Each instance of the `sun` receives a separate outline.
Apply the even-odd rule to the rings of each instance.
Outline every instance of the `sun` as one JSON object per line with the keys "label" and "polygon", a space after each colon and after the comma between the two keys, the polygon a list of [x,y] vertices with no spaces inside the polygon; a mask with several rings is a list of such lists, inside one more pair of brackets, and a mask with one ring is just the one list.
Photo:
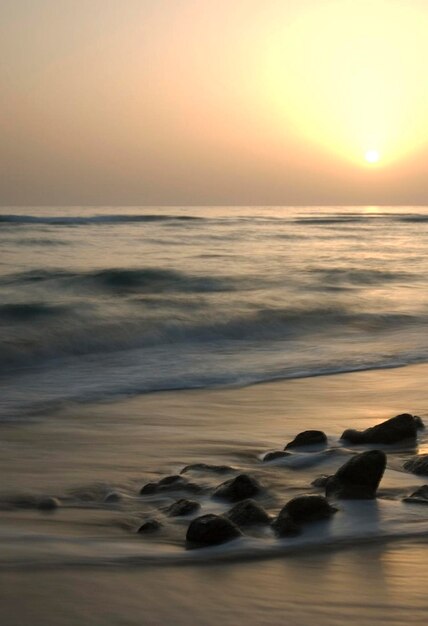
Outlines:
{"label": "sun", "polygon": [[380,155],[378,151],[376,150],[371,149],[365,152],[365,159],[368,163],[373,164],[377,163],[380,159]]}

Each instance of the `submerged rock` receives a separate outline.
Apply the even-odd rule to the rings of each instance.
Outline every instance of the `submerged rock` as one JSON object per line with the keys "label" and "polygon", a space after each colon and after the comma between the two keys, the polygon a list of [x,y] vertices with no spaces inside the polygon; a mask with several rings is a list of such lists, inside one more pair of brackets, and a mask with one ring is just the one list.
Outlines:
{"label": "submerged rock", "polygon": [[262,461],[265,462],[273,461],[282,458],[286,457],[291,455],[291,453],[283,451],[271,451],[273,452],[269,452],[263,457]]}
{"label": "submerged rock", "polygon": [[214,465],[203,463],[197,463],[191,464],[186,466],[181,470],[180,475],[189,471],[202,471],[211,472],[219,474],[229,473],[230,472],[235,471],[234,468],[226,465]]}
{"label": "submerged rock", "polygon": [[421,417],[416,415],[413,416],[417,427],[417,429],[424,429],[425,427],[425,425]]}
{"label": "submerged rock", "polygon": [[272,527],[276,534],[280,537],[294,536],[299,535],[302,531],[301,526],[296,523],[290,516],[283,514],[285,515],[279,515],[272,523]]}
{"label": "submerged rock", "polygon": [[157,520],[153,518],[147,520],[138,528],[137,533],[142,534],[148,534],[156,532],[162,528],[162,524]]}
{"label": "submerged rock", "polygon": [[241,474],[223,483],[217,487],[213,495],[214,497],[223,499],[231,502],[235,502],[255,496],[260,492],[262,488],[259,482],[251,476],[247,474]]}
{"label": "submerged rock", "polygon": [[186,541],[190,544],[197,546],[204,546],[220,544],[236,538],[242,535],[240,529],[230,520],[220,515],[208,514],[194,519],[189,525],[186,536]]}
{"label": "submerged rock", "polygon": [[428,504],[428,485],[423,485],[411,494],[403,499],[404,502],[420,504]]}
{"label": "submerged rock", "polygon": [[290,442],[285,446],[284,450],[289,450],[287,449],[308,446],[325,446],[327,443],[327,437],[324,432],[317,430],[308,430],[300,433]]}
{"label": "submerged rock", "polygon": [[105,496],[104,501],[105,503],[112,504],[120,502],[122,498],[121,496],[122,495],[117,492],[110,492]]}
{"label": "submerged rock", "polygon": [[142,495],[148,495],[173,491],[182,490],[197,493],[203,489],[198,485],[189,481],[185,478],[179,475],[173,475],[164,478],[157,482],[148,483],[141,488],[140,493]]}
{"label": "submerged rock", "polygon": [[38,501],[37,506],[38,509],[44,511],[52,511],[56,509],[60,506],[60,504],[59,500],[53,497],[47,497]]}
{"label": "submerged rock", "polygon": [[424,454],[416,456],[404,463],[404,469],[415,474],[420,475],[428,475],[428,454]]}
{"label": "submerged rock", "polygon": [[200,509],[200,505],[199,502],[185,499],[180,499],[169,506],[166,510],[167,514],[172,517],[185,516],[193,513]]}
{"label": "submerged rock", "polygon": [[239,527],[242,527],[260,524],[270,524],[270,518],[265,509],[253,500],[248,499],[238,503],[224,515]]}
{"label": "submerged rock", "polygon": [[339,498],[348,499],[372,499],[376,497],[376,492],[385,470],[387,458],[383,451],[375,450],[371,450],[355,455],[339,468],[335,474],[326,481],[326,496],[332,495]]}
{"label": "submerged rock", "polygon": [[351,429],[346,429],[340,438],[353,444],[394,444],[409,439],[416,439],[417,435],[417,431],[421,422],[420,418],[415,417],[407,413],[396,416],[386,421],[362,431]]}
{"label": "submerged rock", "polygon": [[327,481],[332,477],[328,475],[321,475],[313,480],[311,483],[312,486],[319,488],[323,488],[327,485]]}
{"label": "submerged rock", "polygon": [[281,510],[278,516],[279,517],[289,516],[295,523],[304,523],[316,521],[329,518],[338,510],[336,507],[331,506],[327,499],[323,496],[317,495],[304,495],[302,496],[298,496],[289,501]]}
{"label": "submerged rock", "polygon": [[338,509],[330,505],[325,496],[313,495],[298,496],[289,501],[281,510],[272,525],[276,533],[281,537],[299,534],[301,530],[300,525],[306,523],[318,521],[330,518]]}

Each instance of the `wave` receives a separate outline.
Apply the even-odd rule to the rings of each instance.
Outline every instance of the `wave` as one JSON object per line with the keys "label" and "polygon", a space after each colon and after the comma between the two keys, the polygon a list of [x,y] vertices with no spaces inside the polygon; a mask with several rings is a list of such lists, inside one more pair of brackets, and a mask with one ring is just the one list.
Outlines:
{"label": "wave", "polygon": [[62,305],[55,305],[38,302],[34,302],[32,303],[9,303],[0,305],[0,321],[2,320],[20,322],[28,322],[33,321],[38,318],[42,318],[56,316],[62,316],[70,311],[69,307]]}
{"label": "wave", "polygon": [[323,268],[312,268],[311,273],[321,277],[323,286],[331,282],[335,284],[344,282],[356,285],[369,285],[382,284],[386,282],[401,281],[414,282],[418,277],[416,274],[404,271],[397,271],[357,268],[339,268],[335,267]]}
{"label": "wave", "polygon": [[[290,341],[309,340],[319,342],[333,335],[338,341],[349,333],[366,333],[365,338],[398,329],[402,332],[426,324],[428,319],[407,314],[387,313],[352,312],[343,308],[323,307],[308,309],[262,309],[249,313],[236,313],[232,310],[228,315],[212,317],[208,305],[175,317],[171,313],[164,319],[156,310],[136,312],[134,316],[114,318],[102,317],[102,310],[96,316],[94,308],[88,311],[74,303],[73,307],[29,303],[3,305],[0,309],[0,318],[21,322],[19,332],[12,335],[9,331],[1,344],[0,370],[6,371],[11,367],[18,367],[73,356],[112,353],[142,349],[169,349],[176,345],[177,349],[222,348],[238,353],[251,347],[257,349],[267,342],[273,347]],[[39,317],[53,322],[36,327],[31,323]],[[21,325],[28,322],[28,330]]]}
{"label": "wave", "polygon": [[[289,554],[315,554],[319,552],[354,548],[372,544],[389,543],[395,541],[425,541],[428,535],[428,524],[423,506],[411,508],[403,503],[379,499],[375,502],[351,501],[341,501],[339,511],[333,520],[318,522],[307,525],[301,536],[279,539],[268,534],[264,537],[247,536],[216,546],[191,550],[186,549],[184,539],[180,542],[164,543],[154,540],[150,544],[124,537],[75,537],[64,534],[18,531],[12,527],[3,527],[0,537],[0,545],[7,542],[8,550],[0,559],[0,569],[21,568],[45,568],[54,566],[99,567],[140,567],[158,565],[214,564],[220,562],[241,562],[276,558]],[[183,526],[182,535],[186,534]],[[24,543],[25,551],[21,551]]]}
{"label": "wave", "polygon": [[167,291],[174,292],[224,292],[242,289],[252,289],[256,286],[251,278],[241,279],[230,277],[217,277],[205,275],[190,274],[171,269],[153,268],[148,267],[144,268],[113,268],[83,272],[74,272],[57,269],[48,270],[44,269],[34,270],[7,275],[0,278],[0,284],[7,285],[17,285],[29,283],[46,283],[57,280],[63,287],[72,287],[76,289],[94,289],[107,291],[112,293],[117,292],[159,293]]}
{"label": "wave", "polygon": [[28,215],[11,214],[7,215],[0,215],[0,223],[19,226],[34,224],[57,226],[77,226],[92,225],[142,223],[157,222],[186,221],[184,222],[204,220],[204,218],[196,216],[184,215],[170,215],[154,214],[132,215],[106,215],[84,216],[38,216]]}

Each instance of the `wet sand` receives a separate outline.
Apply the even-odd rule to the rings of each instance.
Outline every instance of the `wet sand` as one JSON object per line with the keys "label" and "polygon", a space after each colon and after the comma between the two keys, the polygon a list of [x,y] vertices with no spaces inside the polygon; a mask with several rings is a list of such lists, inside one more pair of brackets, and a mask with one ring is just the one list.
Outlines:
{"label": "wet sand", "polygon": [[[245,388],[152,394],[108,404],[71,406],[17,425],[2,424],[0,471],[3,478],[2,493],[66,496],[116,490],[124,497],[119,506],[107,506],[95,500],[71,504],[49,515],[32,510],[1,511],[0,624],[14,625],[133,624],[287,624],[293,626],[312,624],[421,624],[426,622],[426,530],[424,524],[428,508],[402,505],[401,495],[427,481],[401,471],[403,461],[414,453],[428,452],[426,432],[420,436],[418,448],[399,447],[388,453],[389,467],[381,486],[379,500],[361,522],[352,518],[356,509],[344,507],[338,522],[319,531],[333,540],[316,545],[317,528],[307,533],[313,545],[299,553],[281,550],[273,538],[265,538],[268,549],[249,559],[250,545],[222,563],[205,551],[201,559],[182,559],[185,520],[159,538],[139,538],[133,526],[152,504],[138,500],[138,488],[148,481],[179,471],[185,464],[197,462],[224,463],[258,474],[269,489],[265,503],[273,512],[295,494],[307,492],[312,478],[341,464],[351,452],[340,447],[338,439],[346,427],[364,428],[405,410],[428,418],[426,387],[428,366],[420,366],[272,383]],[[316,427],[327,432],[334,453],[309,464],[264,466],[259,459],[267,450],[281,449],[298,431]],[[364,522],[372,530],[377,523],[379,533],[370,535],[371,544],[364,546]],[[219,476],[204,479],[211,485],[223,481]],[[132,563],[132,554],[151,556]],[[208,508],[213,506],[207,497],[202,504]],[[334,541],[343,534],[348,542]]]}

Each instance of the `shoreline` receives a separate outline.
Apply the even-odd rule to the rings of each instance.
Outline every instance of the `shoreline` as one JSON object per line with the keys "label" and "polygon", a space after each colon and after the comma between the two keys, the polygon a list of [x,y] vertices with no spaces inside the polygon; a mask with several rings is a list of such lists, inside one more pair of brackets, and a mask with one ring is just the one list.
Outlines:
{"label": "shoreline", "polygon": [[[428,451],[427,432],[421,433],[417,448],[391,447],[389,468],[382,482],[379,500],[368,505],[343,503],[335,520],[305,531],[299,553],[268,538],[263,554],[263,537],[248,540],[249,552],[228,548],[218,554],[222,560],[209,557],[209,550],[176,561],[160,562],[182,551],[186,520],[170,536],[139,538],[131,527],[126,531],[117,524],[138,517],[146,505],[135,498],[142,484],[178,472],[190,462],[224,463],[258,475],[269,488],[266,502],[272,512],[294,495],[305,493],[314,477],[341,465],[358,447],[351,449],[338,441],[345,427],[365,428],[404,411],[428,417],[428,405],[425,388],[428,365],[412,365],[407,367],[265,383],[242,388],[163,392],[90,405],[75,405],[30,423],[2,426],[2,450],[0,469],[10,492],[45,494],[63,497],[73,491],[85,497],[91,488],[119,491],[125,500],[117,507],[85,504],[61,508],[48,516],[36,511],[0,512],[0,534],[9,526],[17,536],[2,542],[4,554],[38,558],[40,567],[27,570],[25,566],[0,569],[0,615],[7,626],[73,626],[81,623],[89,626],[153,624],[190,623],[212,626],[218,623],[278,626],[286,613],[289,626],[306,626],[316,620],[322,626],[366,623],[423,625],[428,607],[425,589],[426,507],[401,504],[401,494],[427,480],[398,470],[409,455]],[[291,466],[259,463],[263,453],[281,448],[300,431],[311,428],[324,430],[329,438],[328,454],[313,455],[314,464]],[[148,552],[145,564],[135,562],[146,545]],[[24,607],[17,598],[24,592],[29,599]],[[202,506],[208,510],[215,506],[205,497]],[[217,476],[210,479],[213,486],[225,479]],[[68,556],[68,564],[61,565],[61,554]],[[123,549],[123,562],[114,561]],[[352,593],[352,603],[341,601]],[[346,538],[347,546],[340,545],[340,537]]]}

